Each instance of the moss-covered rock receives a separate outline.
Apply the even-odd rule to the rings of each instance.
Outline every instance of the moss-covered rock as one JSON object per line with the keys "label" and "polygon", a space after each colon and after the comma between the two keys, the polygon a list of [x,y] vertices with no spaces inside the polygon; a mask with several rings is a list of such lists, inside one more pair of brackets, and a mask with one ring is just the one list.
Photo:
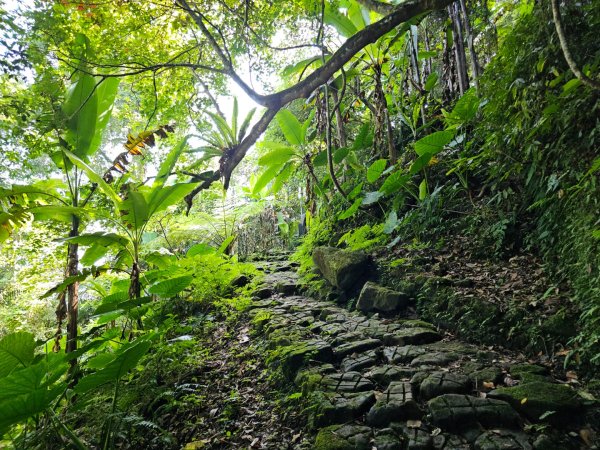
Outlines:
{"label": "moss-covered rock", "polygon": [[369,427],[350,425],[336,425],[321,429],[317,435],[313,450],[370,450],[371,446],[370,443],[372,431]]}
{"label": "moss-covered rock", "polygon": [[375,312],[390,313],[399,311],[407,307],[409,299],[405,294],[379,285],[373,282],[366,282],[361,291],[357,304],[357,309],[363,312]]}
{"label": "moss-covered rock", "polygon": [[511,387],[499,388],[488,393],[488,397],[506,401],[530,420],[535,422],[543,421],[558,425],[569,423],[576,419],[582,408],[582,404],[575,390],[567,385],[536,381]]}
{"label": "moss-covered rock", "polygon": [[325,279],[326,279],[334,286],[343,290],[348,290],[352,288],[364,279],[368,271],[369,259],[365,253],[338,249],[333,247],[316,247],[313,252],[313,261]]}

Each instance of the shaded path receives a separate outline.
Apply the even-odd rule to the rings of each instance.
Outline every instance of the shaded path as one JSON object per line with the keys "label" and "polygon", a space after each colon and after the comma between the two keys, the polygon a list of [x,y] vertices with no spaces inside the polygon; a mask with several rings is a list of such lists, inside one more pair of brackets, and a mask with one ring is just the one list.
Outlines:
{"label": "shaded path", "polygon": [[251,313],[254,328],[266,336],[272,359],[302,394],[309,413],[309,423],[317,434],[314,449],[370,449],[387,450],[400,449],[536,449],[540,450],[594,448],[594,432],[587,423],[597,420],[598,411],[567,384],[553,379],[546,367],[516,362],[510,356],[462,342],[441,334],[429,323],[413,320],[369,318],[358,312],[350,312],[330,302],[323,302],[297,295],[297,276],[288,262],[257,263],[267,273],[264,284],[257,292]]}

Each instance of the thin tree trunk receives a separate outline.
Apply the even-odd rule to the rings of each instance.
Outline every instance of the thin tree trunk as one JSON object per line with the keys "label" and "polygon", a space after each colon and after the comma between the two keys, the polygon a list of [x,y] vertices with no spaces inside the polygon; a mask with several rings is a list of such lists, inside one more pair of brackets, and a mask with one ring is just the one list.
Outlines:
{"label": "thin tree trunk", "polygon": [[340,109],[341,105],[339,102],[338,94],[336,90],[332,89],[331,92],[334,104],[339,106],[337,106],[335,110],[336,124],[337,137],[340,147],[346,147],[347,143],[346,135],[345,130],[343,126],[343,120]]}
{"label": "thin tree trunk", "polygon": [[454,45],[454,49],[459,86],[460,95],[463,95],[465,91],[469,88],[469,82],[467,70],[466,56],[464,46],[462,27],[458,11],[458,5],[455,3],[448,7],[449,14],[453,25]]}
{"label": "thin tree trunk", "polygon": [[565,34],[562,26],[562,22],[558,2],[558,0],[551,0],[552,9],[555,26],[564,57],[574,75],[584,84],[593,89],[600,89],[600,82],[597,81],[590,78],[581,71],[577,65],[569,49]]}
{"label": "thin tree trunk", "polygon": [[[67,302],[68,312],[66,352],[69,353],[77,350],[77,336],[79,289],[79,282],[75,282],[67,287]],[[78,274],[78,244],[74,243],[68,243],[67,276],[74,276]],[[80,221],[79,217],[73,215],[70,237],[78,236]],[[71,363],[73,366],[77,363],[75,359]]]}
{"label": "thin tree trunk", "polygon": [[478,79],[481,73],[481,69],[479,63],[478,57],[474,47],[473,34],[469,19],[468,12],[466,7],[465,0],[459,0],[460,6],[462,13],[464,21],[465,31],[468,48],[470,53],[472,70],[473,81],[476,89],[479,90],[479,83]]}

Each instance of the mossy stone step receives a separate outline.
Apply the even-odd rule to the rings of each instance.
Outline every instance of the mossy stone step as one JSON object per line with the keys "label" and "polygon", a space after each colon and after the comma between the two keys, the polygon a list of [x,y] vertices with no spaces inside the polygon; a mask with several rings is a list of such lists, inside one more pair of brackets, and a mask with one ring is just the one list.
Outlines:
{"label": "mossy stone step", "polygon": [[372,431],[370,427],[348,424],[344,425],[335,425],[321,429],[316,437],[315,444],[312,450],[371,450],[372,447],[370,442],[372,437]]}
{"label": "mossy stone step", "polygon": [[379,347],[381,345],[381,341],[377,339],[362,339],[364,340],[353,341],[340,345],[334,348],[334,354],[339,361],[345,357],[354,353],[359,353]]}
{"label": "mossy stone step", "polygon": [[539,381],[535,381],[511,387],[502,387],[488,393],[488,397],[506,401],[530,420],[536,422],[542,421],[551,423],[555,425],[563,425],[578,419],[583,406],[575,390],[567,385]]}
{"label": "mossy stone step", "polygon": [[424,379],[420,385],[419,394],[425,401],[440,395],[452,393],[457,394],[467,394],[471,391],[472,385],[470,380],[467,376],[457,373],[439,372],[435,372],[430,374]]}
{"label": "mossy stone step", "polygon": [[442,336],[438,333],[430,328],[418,327],[414,327],[410,328],[404,328],[385,335],[383,338],[385,345],[419,345],[432,343],[441,340]]}
{"label": "mossy stone step", "polygon": [[378,399],[367,415],[367,423],[372,426],[380,427],[385,426],[394,421],[414,419],[419,419],[423,417],[423,412],[413,397],[411,385],[407,382],[391,382],[388,387]]}
{"label": "mossy stone step", "polygon": [[478,426],[494,428],[505,426],[509,428],[517,426],[520,422],[520,418],[516,411],[505,401],[487,398],[482,398],[465,395],[455,394],[444,394],[429,401],[428,406],[430,413],[430,417],[433,424],[447,431],[458,431]]}
{"label": "mossy stone step", "polygon": [[358,418],[366,412],[375,402],[375,394],[370,390],[369,392],[353,393],[348,394],[316,392],[312,397],[311,402],[315,402],[315,406],[312,410],[310,421],[312,426],[318,428],[336,424],[341,424],[346,423]]}

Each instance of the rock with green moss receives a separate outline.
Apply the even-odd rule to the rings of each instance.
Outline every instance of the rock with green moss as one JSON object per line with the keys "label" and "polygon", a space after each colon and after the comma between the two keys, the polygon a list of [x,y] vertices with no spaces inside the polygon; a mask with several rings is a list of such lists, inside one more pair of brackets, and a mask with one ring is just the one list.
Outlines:
{"label": "rock with green moss", "polygon": [[326,279],[334,286],[346,291],[352,288],[365,278],[369,264],[369,257],[363,252],[348,251],[330,247],[316,247],[313,252],[313,261],[325,279]]}
{"label": "rock with green moss", "polygon": [[439,371],[430,374],[421,382],[419,392],[424,401],[443,394],[453,393],[460,394],[468,394],[471,390],[471,382],[469,378],[462,374]]}
{"label": "rock with green moss", "polygon": [[313,450],[371,450],[370,442],[372,434],[372,430],[368,427],[348,424],[349,425],[335,425],[321,429],[317,435]]}
{"label": "rock with green moss", "polygon": [[535,381],[511,387],[499,388],[488,393],[488,397],[506,401],[530,420],[535,422],[542,421],[558,425],[571,422],[577,418],[582,409],[582,404],[576,392],[569,385],[556,384],[548,382]]}
{"label": "rock with green moss", "polygon": [[407,382],[391,382],[387,389],[381,396],[370,410],[367,416],[367,424],[379,427],[387,425],[394,421],[416,419],[422,419],[423,412],[416,401],[413,399],[411,384]]}
{"label": "rock with green moss", "polygon": [[429,401],[428,405],[430,413],[430,417],[433,424],[445,430],[463,430],[479,426],[495,428],[500,427],[516,427],[520,420],[518,414],[507,402],[495,399],[475,397],[466,395],[452,394],[444,394]]}
{"label": "rock with green moss", "polygon": [[416,327],[412,328],[406,328],[395,331],[384,336],[384,343],[387,345],[408,345],[410,344],[419,345],[431,343],[438,341],[442,338],[440,334],[429,328]]}
{"label": "rock with green moss", "polygon": [[371,406],[375,403],[375,396],[373,392],[352,393],[348,394],[316,392],[311,398],[311,402],[314,406],[311,410],[311,415],[310,422],[313,427],[318,428],[330,425],[346,423],[356,419],[368,411]]}
{"label": "rock with green moss", "polygon": [[373,312],[390,313],[397,312],[407,307],[409,299],[405,294],[379,285],[369,281],[363,287],[360,293],[356,308],[363,312]]}

